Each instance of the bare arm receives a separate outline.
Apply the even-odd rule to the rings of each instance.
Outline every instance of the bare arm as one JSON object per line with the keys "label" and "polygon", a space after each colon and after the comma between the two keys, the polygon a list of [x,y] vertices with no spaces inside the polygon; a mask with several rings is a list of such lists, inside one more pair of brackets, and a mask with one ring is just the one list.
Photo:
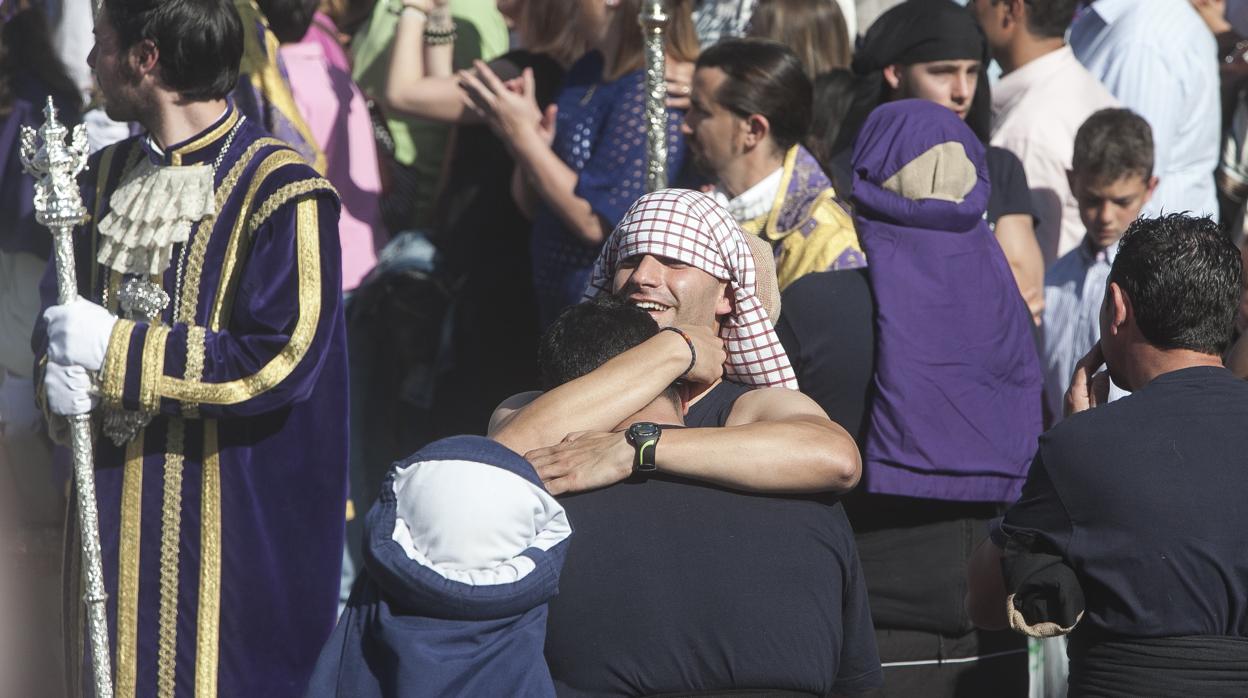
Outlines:
{"label": "bare arm", "polygon": [[740,489],[762,492],[783,492],[848,491],[858,483],[861,473],[861,462],[858,448],[853,439],[842,427],[831,421],[815,402],[800,392],[782,388],[750,390],[738,399],[724,428],[675,430],[665,434],[656,453],[658,470]]}
{"label": "bare arm", "polygon": [[1031,216],[1026,214],[1009,214],[999,218],[994,230],[995,236],[1003,251],[1011,269],[1020,292],[1027,304],[1034,321],[1038,324],[1042,314],[1044,302],[1044,265],[1042,253],[1036,237]]}
{"label": "bare arm", "polygon": [[1009,626],[1006,610],[1007,597],[1001,565],[1002,551],[991,539],[985,539],[974,552],[968,563],[967,576],[968,589],[965,601],[966,610],[973,624],[983,630],[1002,630]]}
{"label": "bare arm", "polygon": [[[724,428],[666,429],[655,451],[657,472],[696,479],[740,490],[771,493],[845,492],[857,484],[862,469],[857,447],[848,433],[827,418],[817,404],[799,392],[780,388],[753,390],[738,399]],[[525,453],[551,493],[560,494],[604,487],[626,479],[632,472],[634,451],[621,432],[604,431],[572,434],[559,444]]]}
{"label": "bare arm", "polygon": [[[501,404],[491,420],[490,437],[517,452],[523,453],[561,442],[570,432],[609,431],[625,419],[649,404],[679,378],[689,365],[690,351],[683,338],[675,332],[660,332],[643,343],[616,356],[591,373],[557,387],[533,399],[528,395],[517,396]],[[698,364],[690,374],[691,379],[710,382],[719,377],[725,356],[721,341],[705,328],[684,328],[697,345]]]}
{"label": "bare arm", "polygon": [[[384,96],[385,104],[392,110],[422,118],[451,123],[477,122],[477,117],[463,107],[462,92],[453,73],[453,43],[433,45],[424,42],[424,33],[427,23],[426,18],[418,13],[405,10],[399,17],[393,42]],[[428,12],[445,12],[447,8],[434,9],[430,2]]]}
{"label": "bare arm", "polygon": [[553,109],[543,114],[537,105],[532,70],[524,70],[519,91],[510,90],[484,63],[477,61],[475,74],[461,71],[460,81],[476,111],[508,145],[529,188],[549,206],[572,235],[588,245],[599,245],[610,232],[610,226],[595,213],[589,202],[575,193],[579,175],[563,162],[551,148],[555,114]]}

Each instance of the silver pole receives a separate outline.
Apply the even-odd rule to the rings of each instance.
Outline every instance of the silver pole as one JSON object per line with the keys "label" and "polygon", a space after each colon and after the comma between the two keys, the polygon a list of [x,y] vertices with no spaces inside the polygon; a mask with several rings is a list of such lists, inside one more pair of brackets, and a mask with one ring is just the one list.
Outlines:
{"label": "silver pole", "polygon": [[646,0],[641,9],[639,20],[644,36],[646,67],[646,116],[647,138],[646,190],[651,191],[666,188],[668,183],[667,162],[667,127],[664,32],[669,19],[662,0]]}
{"label": "silver pole", "polygon": [[[51,230],[53,237],[59,304],[67,304],[77,297],[76,268],[74,260],[73,229],[87,220],[87,212],[82,203],[76,180],[77,175],[85,168],[89,151],[85,128],[80,125],[71,134],[56,118],[55,106],[50,96],[44,109],[45,121],[38,131],[23,126],[21,137],[21,160],[26,171],[37,180],[34,201],[37,221]],[[113,696],[103,573],[94,473],[90,415],[75,415],[67,418],[69,422],[86,587],[84,598],[88,614],[88,627],[96,698],[109,698]]]}

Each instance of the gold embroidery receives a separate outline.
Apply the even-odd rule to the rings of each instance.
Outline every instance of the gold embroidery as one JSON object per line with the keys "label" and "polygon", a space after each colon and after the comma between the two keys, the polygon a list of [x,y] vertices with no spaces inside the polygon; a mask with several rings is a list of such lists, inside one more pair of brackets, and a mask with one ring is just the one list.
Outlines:
{"label": "gold embroidery", "polygon": [[238,110],[232,110],[229,116],[218,126],[192,142],[175,150],[170,152],[170,163],[174,166],[180,166],[184,156],[209,145],[221,138],[236,124],[240,117]]}
{"label": "gold embroidery", "polygon": [[161,696],[175,696],[178,594],[179,590],[179,559],[181,496],[184,459],[185,421],[179,418],[169,418],[168,423],[167,445],[165,458],[160,551],[160,590],[157,665],[157,694]]}
{"label": "gold embroidery", "polygon": [[101,398],[107,407],[120,407],[124,396],[124,389],[130,342],[135,322],[120,318],[115,324],[111,333],[101,374]]}
{"label": "gold embroidery", "polygon": [[139,396],[140,410],[151,412],[158,412],[160,405],[160,396],[158,392],[159,379],[164,376],[164,361],[166,341],[170,331],[168,327],[153,324],[149,326],[144,342],[141,366]]}
{"label": "gold embroidery", "polygon": [[221,565],[220,474],[219,451],[216,420],[204,420],[203,467],[201,501],[201,551],[198,605],[195,694],[201,698],[214,698],[217,694],[217,678],[219,655],[220,582]]}
{"label": "gold embroidery", "polygon": [[321,178],[314,178],[287,184],[280,188],[261,205],[252,216],[247,229],[253,234],[279,208],[294,198],[316,191],[329,191],[337,195],[336,191],[328,181]]}
{"label": "gold embroidery", "polygon": [[[205,257],[210,240],[216,224],[216,216],[210,216],[199,223],[192,245],[185,272],[178,312],[178,321],[186,323],[194,322],[196,316]],[[272,146],[286,146],[280,140],[265,137],[252,143],[231,168],[218,187],[215,196],[215,207],[218,212],[223,209],[247,166],[262,148]]]}
{"label": "gold embroidery", "polygon": [[231,381],[219,383],[195,383],[166,376],[161,377],[159,388],[160,395],[181,401],[208,404],[237,404],[269,390],[286,378],[302,360],[312,342],[319,320],[322,290],[321,285],[319,237],[318,204],[315,199],[306,199],[296,203],[296,264],[298,299],[297,319],[289,341],[281,351],[255,374]]}
{"label": "gold embroidery", "polygon": [[127,442],[123,478],[121,509],[117,603],[116,694],[119,698],[135,695],[137,678],[137,640],[140,546],[143,474],[143,446],[146,432],[142,429],[137,437]]}
{"label": "gold embroidery", "polygon": [[[186,340],[187,351],[186,368],[184,376],[186,380],[195,383],[202,382],[205,364],[206,343],[206,328],[192,324],[188,329]],[[188,418],[198,418],[198,403],[186,402],[182,406],[184,416]]]}
{"label": "gold embroidery", "polygon": [[227,296],[232,298],[233,288],[237,283],[235,267],[239,265],[247,250],[242,239],[246,220],[246,216],[259,189],[273,172],[283,166],[293,164],[303,164],[303,159],[296,151],[283,149],[268,155],[253,175],[252,181],[239,209],[238,217],[231,232],[223,261],[221,279],[218,286],[211,316],[207,325],[212,331],[219,331],[222,326],[221,318],[225,309]]}

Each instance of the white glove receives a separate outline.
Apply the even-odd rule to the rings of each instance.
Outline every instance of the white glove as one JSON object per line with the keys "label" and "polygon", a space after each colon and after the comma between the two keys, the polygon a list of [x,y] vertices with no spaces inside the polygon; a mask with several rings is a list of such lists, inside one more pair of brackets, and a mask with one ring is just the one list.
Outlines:
{"label": "white glove", "polygon": [[69,416],[89,413],[99,402],[99,396],[92,393],[90,376],[83,367],[76,365],[65,365],[49,361],[46,366],[44,382],[48,409],[55,414]]}
{"label": "white glove", "polygon": [[32,379],[19,377],[13,374],[4,375],[0,374],[0,416],[0,433],[13,434],[36,432],[41,429],[43,424],[43,415],[35,401],[35,391]]}
{"label": "white glove", "polygon": [[44,313],[49,343],[47,354],[49,361],[67,365],[77,365],[92,371],[98,371],[102,368],[112,330],[118,319],[101,306],[79,297],[67,304],[50,307]]}

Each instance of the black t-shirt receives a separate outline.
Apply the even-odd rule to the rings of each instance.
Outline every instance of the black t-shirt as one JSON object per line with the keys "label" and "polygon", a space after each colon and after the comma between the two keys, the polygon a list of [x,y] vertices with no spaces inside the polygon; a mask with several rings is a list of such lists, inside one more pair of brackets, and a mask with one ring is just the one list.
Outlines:
{"label": "black t-shirt", "polygon": [[866,268],[806,274],[786,288],[781,297],[782,314],[776,326],[777,333],[795,371],[802,391],[820,405],[832,420],[847,430],[861,447],[865,440],[867,420],[874,391],[874,304]]}
{"label": "black t-shirt", "polygon": [[1036,218],[1025,171],[1020,160],[1011,151],[995,146],[988,146],[986,156],[991,186],[986,218],[993,227],[1001,216],[1016,214],[1032,215],[1034,223]]}
{"label": "black t-shirt", "polygon": [[1007,510],[1000,531],[1006,535],[1035,534],[1054,547],[1075,570],[1085,593],[1086,614],[1074,633],[1091,632],[1135,638],[1200,635],[1248,637],[1248,503],[1248,384],[1221,367],[1191,367],[1162,375],[1128,397],[1068,418],[1040,438],[1040,446],[1019,501]]}
{"label": "black t-shirt", "polygon": [[629,482],[561,499],[575,530],[561,576],[560,593],[550,604],[545,653],[559,696],[634,696],[733,689],[783,689],[816,695],[861,693],[881,685],[881,671],[860,567],[848,521],[833,499],[755,496],[658,475],[640,483]]}

